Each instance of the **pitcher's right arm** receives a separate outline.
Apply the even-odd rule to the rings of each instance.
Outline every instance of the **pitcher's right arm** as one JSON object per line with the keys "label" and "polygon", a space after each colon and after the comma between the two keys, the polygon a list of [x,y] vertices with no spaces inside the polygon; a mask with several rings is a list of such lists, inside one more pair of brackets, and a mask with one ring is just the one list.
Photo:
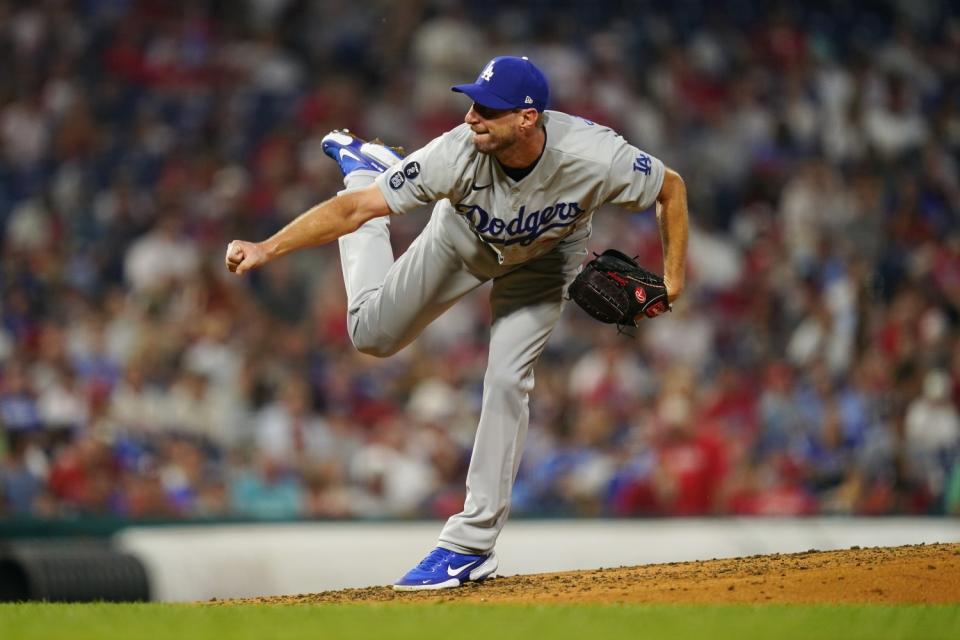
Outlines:
{"label": "pitcher's right arm", "polygon": [[374,184],[363,189],[339,195],[309,209],[272,236],[261,242],[234,240],[227,247],[225,259],[226,267],[232,272],[240,274],[263,265],[286,254],[305,248],[325,244],[356,230],[367,221],[377,217],[389,215],[391,211],[379,188]]}

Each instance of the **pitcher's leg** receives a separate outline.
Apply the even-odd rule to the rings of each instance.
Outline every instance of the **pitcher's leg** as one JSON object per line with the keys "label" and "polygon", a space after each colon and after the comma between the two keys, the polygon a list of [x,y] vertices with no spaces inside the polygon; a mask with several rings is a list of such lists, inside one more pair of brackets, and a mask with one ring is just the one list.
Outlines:
{"label": "pitcher's leg", "polygon": [[[390,238],[388,217],[380,217],[368,221],[357,230],[338,239],[345,287],[347,296],[348,313],[355,309],[383,284],[389,269],[395,264]],[[346,188],[341,193],[358,190],[372,184],[378,173],[371,171],[354,171],[345,177]]]}
{"label": "pitcher's leg", "polygon": [[[348,310],[348,325],[352,341],[359,351],[384,358],[397,352],[418,336],[424,328],[466,294],[482,284],[490,278],[467,268],[459,254],[441,227],[437,205],[427,226],[406,251],[388,270],[379,287],[362,294],[357,303]],[[366,255],[360,254],[359,259],[364,260]]]}
{"label": "pitcher's leg", "polygon": [[[381,285],[394,260],[390,242],[387,216],[369,221],[356,231],[339,239],[341,261],[348,304],[348,309],[354,308],[375,289]],[[369,186],[380,173],[403,158],[402,150],[377,143],[366,143],[346,129],[330,131],[321,141],[321,146],[325,154],[337,163],[344,176],[346,189],[340,193],[355,191]]]}
{"label": "pitcher's leg", "polygon": [[[362,352],[379,356],[391,355],[413,340],[423,328],[468,292],[495,275],[477,267],[476,252],[479,241],[467,230],[464,222],[452,223],[450,206],[438,202],[426,228],[399,259],[394,261],[386,217],[370,220],[354,232],[338,239],[348,306],[348,326],[353,344]],[[351,191],[368,187],[379,173],[402,159],[402,151],[375,142],[365,143],[345,129],[329,133],[322,140],[323,151],[337,162],[345,177],[346,190]],[[465,257],[471,261],[472,269],[465,264]]]}
{"label": "pitcher's leg", "polygon": [[[480,419],[467,477],[467,494],[463,511],[449,519],[440,535],[439,546],[462,553],[485,552],[492,549],[509,513],[510,496],[524,446],[529,418],[528,399],[534,384],[534,367],[561,313],[566,286],[574,271],[563,269],[563,260],[547,260],[539,265],[529,265],[495,280],[491,298],[494,314],[487,371],[485,376]],[[544,270],[537,269],[549,263],[551,268]]]}
{"label": "pitcher's leg", "polygon": [[[444,220],[438,204],[424,230],[398,260],[394,261],[386,217],[370,220],[354,232],[339,238],[340,253],[348,304],[348,326],[353,344],[362,352],[382,357],[391,355],[411,342],[423,329],[464,295],[489,279],[468,269],[460,255],[463,231],[456,225]],[[362,188],[372,183],[376,173],[355,171],[346,177],[347,191]]]}

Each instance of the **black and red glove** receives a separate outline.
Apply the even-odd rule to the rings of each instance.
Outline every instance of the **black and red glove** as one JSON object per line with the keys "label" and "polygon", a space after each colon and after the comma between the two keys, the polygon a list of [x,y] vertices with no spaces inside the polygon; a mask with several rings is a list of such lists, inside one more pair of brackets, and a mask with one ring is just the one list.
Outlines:
{"label": "black and red glove", "polygon": [[569,287],[569,296],[589,314],[604,323],[634,326],[644,317],[651,318],[670,310],[666,287],[662,277],[639,266],[635,260],[614,249],[608,249],[585,265]]}

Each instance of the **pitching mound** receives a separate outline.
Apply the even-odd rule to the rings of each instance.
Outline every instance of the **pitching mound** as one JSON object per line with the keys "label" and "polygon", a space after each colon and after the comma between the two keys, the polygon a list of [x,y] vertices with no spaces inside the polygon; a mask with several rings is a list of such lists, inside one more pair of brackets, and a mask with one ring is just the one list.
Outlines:
{"label": "pitching mound", "polygon": [[567,602],[624,603],[960,603],[960,544],[936,544],[887,548],[852,548],[848,550],[748,557],[744,558],[603,569],[561,573],[499,577],[458,589],[435,592],[395,592],[387,586],[290,596],[248,599],[241,602],[268,604],[362,603],[399,601],[533,603]]}

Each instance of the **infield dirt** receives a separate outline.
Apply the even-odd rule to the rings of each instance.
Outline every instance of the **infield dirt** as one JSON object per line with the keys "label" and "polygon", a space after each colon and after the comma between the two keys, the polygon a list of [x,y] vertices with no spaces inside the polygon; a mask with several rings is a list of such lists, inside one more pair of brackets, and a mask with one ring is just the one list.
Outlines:
{"label": "infield dirt", "polygon": [[960,603],[960,544],[933,544],[885,548],[854,548],[837,551],[809,551],[804,553],[602,569],[549,574],[521,575],[492,578],[482,583],[439,592],[396,592],[388,587],[374,587],[289,596],[267,597],[214,603],[303,604],[330,603],[415,602],[586,603]]}

